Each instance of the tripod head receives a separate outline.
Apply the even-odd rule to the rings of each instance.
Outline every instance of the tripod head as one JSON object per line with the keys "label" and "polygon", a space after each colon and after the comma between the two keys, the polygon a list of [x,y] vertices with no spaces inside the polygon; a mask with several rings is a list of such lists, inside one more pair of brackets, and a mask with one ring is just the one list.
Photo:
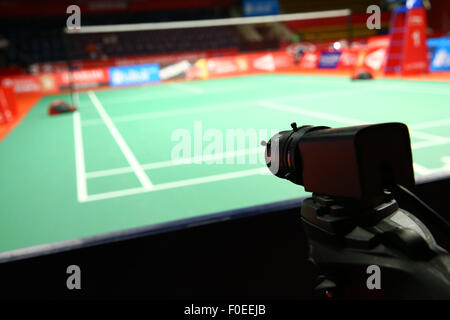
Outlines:
{"label": "tripod head", "polygon": [[[302,203],[301,218],[310,246],[310,261],[318,267],[320,274],[316,291],[321,297],[412,298],[450,298],[450,257],[446,251],[437,245],[430,231],[417,217],[400,208],[394,197],[395,193],[414,186],[414,179],[409,134],[406,125],[399,123],[390,123],[333,129],[327,127],[297,126],[294,122],[290,131],[283,131],[271,138],[266,147],[266,162],[271,172],[279,177],[304,186],[306,191],[310,191],[314,194]],[[368,268],[378,268],[383,280],[380,290],[372,290],[368,284]],[[427,211],[420,207],[416,214],[427,215]]]}

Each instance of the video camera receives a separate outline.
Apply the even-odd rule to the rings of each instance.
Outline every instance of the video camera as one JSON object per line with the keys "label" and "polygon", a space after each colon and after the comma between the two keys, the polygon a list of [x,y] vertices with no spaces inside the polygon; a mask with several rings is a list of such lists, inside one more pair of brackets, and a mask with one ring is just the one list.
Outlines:
{"label": "video camera", "polygon": [[[305,126],[297,127],[296,123],[291,123],[292,130],[282,131],[271,138],[266,144],[266,164],[274,175],[302,186],[313,195],[302,202],[301,218],[310,246],[310,261],[318,267],[320,274],[316,291],[320,297],[337,298],[343,297],[360,298],[405,298],[450,299],[450,254],[436,243],[430,230],[415,216],[431,218],[445,233],[449,231],[449,223],[409,191],[415,185],[409,134],[407,126],[401,123],[388,123],[338,128],[331,128],[323,126]],[[382,280],[382,286],[373,290],[368,283],[368,271],[378,267]],[[399,194],[406,196],[417,208],[414,215],[400,208],[395,198]]]}

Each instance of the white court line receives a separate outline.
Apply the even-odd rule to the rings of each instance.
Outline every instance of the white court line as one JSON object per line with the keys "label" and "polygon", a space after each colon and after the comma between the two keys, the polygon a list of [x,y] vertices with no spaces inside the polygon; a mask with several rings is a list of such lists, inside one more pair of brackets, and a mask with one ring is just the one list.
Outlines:
{"label": "white court line", "polygon": [[[154,190],[162,190],[182,186],[207,182],[228,179],[232,179],[235,175],[242,176],[248,175],[242,171],[243,175],[238,172],[227,174],[185,180],[161,184],[156,186],[151,190],[144,188],[135,188],[105,193],[89,196],[87,201],[91,201],[104,199],[139,193],[148,192]],[[281,105],[282,110],[334,121],[350,125],[356,125],[367,124],[367,122],[349,118],[332,115],[325,113],[318,112],[302,109],[295,107]],[[429,146],[450,143],[450,139],[439,136],[418,132],[411,132],[412,136],[419,136],[423,139],[428,139],[431,141],[424,141],[417,144],[417,149]],[[353,90],[338,90],[326,92],[317,92],[287,96],[283,96],[282,99],[307,98],[314,98],[323,96],[352,94]],[[117,174],[120,172],[130,172],[131,168],[118,168],[116,169],[106,170],[89,173],[92,178],[97,174],[102,175],[108,175],[107,172]],[[155,168],[159,166],[167,166],[168,162],[161,162],[144,165],[145,169],[150,168]],[[279,108],[280,104],[275,107],[272,102],[264,101],[260,101],[259,105],[271,108]],[[369,87],[362,90],[365,91],[384,90],[384,88],[371,88]],[[418,169],[425,173],[426,168],[415,165]],[[258,169],[260,173],[267,168]],[[135,115],[136,119],[139,115]],[[433,141],[430,139],[436,139]],[[172,161],[170,161],[172,166]]]}
{"label": "white court line", "polygon": [[79,202],[83,202],[87,200],[87,192],[86,175],[84,159],[84,151],[83,146],[80,113],[77,111],[73,113],[73,127],[74,133],[75,155],[76,172],[77,186],[77,197]]}
{"label": "white court line", "polygon": [[[326,120],[330,120],[350,125],[356,125],[367,124],[366,122],[354,119],[344,117],[336,116],[326,113],[317,112],[303,109],[301,108],[283,105],[267,101],[260,101],[259,104],[265,107],[273,108],[279,110],[305,115],[322,119]],[[414,134],[416,137],[430,140],[416,143],[412,144],[412,149],[419,149],[432,146],[445,144],[450,143],[450,139],[420,132],[415,131],[410,133],[412,137]],[[414,168],[418,173],[423,174],[427,174],[432,171],[420,165],[414,163]]]}
{"label": "white court line", "polygon": [[[157,94],[153,93],[149,96],[148,92],[143,94],[134,94],[131,96],[127,96],[126,99],[119,99],[117,98],[113,100],[109,98],[104,98],[102,102],[109,106],[114,105],[129,105],[130,103],[142,101],[151,101],[157,99],[170,98],[175,97],[173,92],[161,94]],[[343,95],[354,94],[354,89],[344,90],[339,90],[334,90],[315,92],[308,92],[292,95],[271,95],[270,98],[285,99],[302,99]],[[228,83],[225,90],[219,90],[215,89],[210,93],[223,93],[241,91],[247,91],[250,89],[260,89],[260,91],[266,91],[271,89],[271,85],[256,83],[250,84],[246,84],[238,86],[232,86]],[[371,92],[379,90],[380,91],[385,89],[381,87],[373,88],[375,87],[366,87],[361,89],[357,92]],[[241,99],[238,103],[254,103],[256,99],[251,99],[243,102]],[[149,90],[147,86],[132,88],[137,89],[141,88],[147,90]],[[174,84],[171,83],[167,83],[162,85],[168,87]],[[296,81],[300,83],[303,82],[308,83],[309,81],[302,80],[303,81]],[[184,82],[179,84],[184,86]],[[178,90],[181,94],[182,90]],[[182,94],[176,96],[183,96]],[[231,104],[236,102],[230,102]]]}
{"label": "white court line", "polygon": [[450,142],[450,138],[442,138],[444,139],[435,140],[423,141],[412,144],[411,148],[414,150],[425,148],[442,145],[449,144]]}
{"label": "white court line", "polygon": [[425,175],[429,174],[433,172],[434,171],[423,166],[416,163],[413,163],[413,167],[415,172],[416,172],[420,175]]}
{"label": "white court line", "polygon": [[444,165],[443,167],[434,169],[430,169],[416,163],[414,163],[414,171],[418,173],[421,176],[425,176],[437,174],[441,174],[445,173],[450,172],[450,166],[448,165]]}
{"label": "white court line", "polygon": [[[258,104],[264,107],[270,108],[283,111],[290,112],[313,117],[325,120],[329,120],[349,125],[360,125],[369,124],[371,123],[359,120],[346,117],[343,117],[326,113],[308,110],[301,108],[277,103],[269,101],[259,101]],[[415,148],[422,148],[426,146],[430,146],[444,144],[448,143],[449,139],[444,137],[432,134],[425,133],[414,130],[415,131],[410,131],[410,135],[417,138],[429,140],[413,144],[419,146]]]}
{"label": "white court line", "polygon": [[349,125],[358,125],[369,124],[366,122],[362,121],[345,117],[338,116],[327,113],[313,111],[301,108],[277,103],[269,101],[258,101],[258,104],[264,107],[270,108],[278,110],[304,115],[313,117],[318,118],[324,120],[329,120]]}
{"label": "white court line", "polygon": [[[315,92],[309,92],[300,94],[292,95],[273,96],[270,97],[271,99],[275,98],[280,101],[296,99],[312,99],[324,97],[326,98],[329,97],[334,97],[332,98],[339,96],[351,95],[355,93],[355,89],[351,89],[347,90],[334,90]],[[367,88],[360,89],[359,88],[358,93],[365,92],[370,92],[378,90],[381,90],[381,88],[371,88],[367,87]],[[262,101],[268,101],[266,100],[259,100]]]}
{"label": "white court line", "polygon": [[449,89],[441,88],[435,88],[429,87],[431,88],[426,88],[418,86],[413,86],[405,84],[393,84],[393,83],[386,86],[385,85],[385,89],[391,90],[400,89],[405,89],[412,90],[411,93],[419,93],[438,94],[442,94],[446,95],[450,94],[450,87],[449,85]]}
{"label": "white court line", "polygon": [[[183,108],[164,111],[158,111],[143,113],[132,114],[130,115],[113,117],[114,123],[121,122],[138,121],[143,120],[164,117],[176,116],[194,113],[198,113],[215,111],[220,110],[228,110],[232,109],[239,108],[251,102],[252,101],[239,101],[241,102],[225,104],[224,103],[216,104],[211,104],[207,106],[190,108]],[[84,120],[82,124],[84,126],[88,126],[102,124],[104,122],[100,119],[91,119],[89,120]]]}
{"label": "white court line", "polygon": [[142,193],[164,190],[187,186],[219,181],[238,178],[259,174],[264,174],[269,170],[265,167],[235,172],[220,174],[197,178],[188,179],[179,181],[163,183],[154,186],[154,188],[150,190],[143,188],[135,188],[103,193],[91,195],[84,201],[94,201],[131,195]]}
{"label": "white court line", "polygon": [[433,169],[429,169],[419,165],[415,164],[414,165],[414,170],[419,174],[417,177],[416,181],[419,181],[418,180],[422,182],[432,181],[438,179],[442,177],[449,177],[450,175],[450,157],[446,156],[442,157],[441,156],[441,160],[444,164],[442,167]]}
{"label": "white court line", "polygon": [[184,91],[196,94],[201,94],[205,93],[205,90],[201,88],[196,87],[182,83],[178,83],[178,82],[176,83],[170,83],[170,86],[182,91]]}
{"label": "white court line", "polygon": [[[330,120],[350,125],[356,125],[367,124],[367,122],[362,121],[350,118],[343,117],[337,116],[331,114],[307,110],[300,108],[276,103],[268,101],[259,101],[259,105],[266,107],[273,108],[278,110],[285,111],[318,118],[328,120]],[[415,131],[410,131],[410,135],[419,138],[428,140],[414,143],[411,147],[413,150],[425,148],[433,146],[448,144],[450,143],[450,138],[446,138],[441,136]],[[420,165],[414,163],[414,168],[418,173],[423,174],[427,174],[432,173],[432,170],[426,168]]]}
{"label": "white court line", "polygon": [[432,134],[422,132],[415,130],[410,130],[410,135],[414,137],[426,140],[434,141],[439,142],[443,142],[447,140],[447,138],[440,136]]}
{"label": "white court line", "polygon": [[[94,171],[86,173],[86,178],[89,179],[116,175],[130,173],[134,170],[130,167],[122,167],[118,168],[110,169]],[[141,166],[144,168],[145,164]]]}
{"label": "white court line", "polygon": [[[109,106],[118,105],[128,105],[134,102],[152,101],[156,99],[163,99],[176,97],[179,98],[187,95],[181,90],[177,90],[179,91],[175,93],[172,91],[166,92],[161,94],[161,92],[151,92],[153,93],[146,92],[142,94],[129,94],[126,98],[122,99],[119,98],[113,99],[105,97],[102,102]],[[266,84],[254,83],[252,84],[248,84],[237,86],[232,86],[228,84],[224,86],[219,89],[210,90],[208,93],[214,94],[225,93],[240,91],[247,91],[250,89],[266,88],[270,87]],[[147,85],[142,87],[135,87],[132,89],[138,89],[142,88],[144,91],[148,91],[149,87]],[[160,86],[165,88],[165,87],[169,88],[173,85],[171,83],[167,83]],[[253,102],[256,99],[252,99]],[[179,84],[184,86],[182,83]]]}
{"label": "white court line", "polygon": [[[279,110],[297,113],[310,116],[334,121],[350,125],[356,125],[367,124],[367,122],[349,118],[331,115],[332,114],[306,110],[301,108],[283,105],[267,101],[259,101],[259,104],[266,107],[275,108]],[[156,112],[147,114],[149,117],[154,116],[154,117],[165,116],[195,112],[200,112],[212,110],[233,108],[241,104],[247,103],[245,102],[233,106],[220,104],[220,106],[193,108],[185,110],[181,109],[164,112]],[[421,138],[430,140],[415,143],[412,148],[417,149],[449,143],[450,139],[446,139],[442,137],[418,132],[413,132],[410,134]],[[86,174],[86,178],[94,178],[128,173],[133,171],[130,167],[122,167],[113,169],[94,171]],[[255,148],[255,149],[233,152],[223,153],[212,155],[203,156],[204,161],[216,160],[222,158],[226,158],[260,151],[262,148]],[[142,165],[143,170],[147,170],[172,166],[177,164],[172,161],[161,161]],[[197,157],[192,157],[185,160],[187,161],[196,161],[200,159]],[[142,115],[134,115],[134,117],[141,117]],[[316,97],[318,93],[311,93]]]}
{"label": "white court line", "polygon": [[[121,122],[137,121],[151,119],[162,117],[175,116],[194,113],[209,112],[219,110],[231,110],[243,106],[250,105],[250,107],[254,107],[255,99],[227,103],[209,104],[202,107],[182,108],[165,111],[158,111],[132,114],[130,115],[113,117],[114,123]],[[306,93],[286,96],[285,94],[276,98],[281,100],[304,99],[316,98],[324,96],[337,95],[345,95],[354,93],[354,90],[338,90],[334,91]],[[83,121],[82,126],[89,126],[103,124],[102,119],[89,119]]]}
{"label": "white court line", "polygon": [[99,113],[105,124],[116,142],[142,185],[146,189],[152,189],[153,185],[145,172],[140,165],[135,156],[116,127],[93,91],[89,91],[88,94],[92,102]]}
{"label": "white court line", "polygon": [[[259,147],[257,148],[247,149],[235,151],[219,153],[212,155],[212,154],[200,156],[196,156],[188,158],[184,158],[177,161],[173,160],[163,161],[145,164],[141,165],[144,170],[148,170],[162,168],[195,163],[199,161],[205,162],[218,160],[235,157],[248,155],[253,154],[264,151],[266,149],[263,147]],[[86,173],[86,178],[96,178],[101,177],[129,173],[133,170],[129,167],[118,168],[105,170],[94,171]]]}
{"label": "white court line", "polygon": [[411,128],[416,129],[422,129],[439,127],[446,126],[450,126],[450,119],[443,119],[441,120],[431,121],[415,124],[410,126]]}

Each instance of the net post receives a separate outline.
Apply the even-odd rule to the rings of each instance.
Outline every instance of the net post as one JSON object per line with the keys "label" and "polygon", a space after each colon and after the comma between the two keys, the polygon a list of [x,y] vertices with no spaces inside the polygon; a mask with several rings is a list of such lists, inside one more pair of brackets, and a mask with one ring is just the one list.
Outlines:
{"label": "net post", "polygon": [[351,9],[349,9],[349,13],[347,17],[348,29],[348,36],[349,48],[352,44],[353,40],[353,30],[352,17],[352,13]]}
{"label": "net post", "polygon": [[71,55],[71,51],[69,47],[69,35],[70,31],[68,29],[64,28],[62,29],[63,37],[63,41],[66,59],[68,76],[69,82],[71,105],[77,107],[79,106],[78,96],[76,92],[75,91],[75,86],[72,72],[74,68],[73,63],[73,59]]}

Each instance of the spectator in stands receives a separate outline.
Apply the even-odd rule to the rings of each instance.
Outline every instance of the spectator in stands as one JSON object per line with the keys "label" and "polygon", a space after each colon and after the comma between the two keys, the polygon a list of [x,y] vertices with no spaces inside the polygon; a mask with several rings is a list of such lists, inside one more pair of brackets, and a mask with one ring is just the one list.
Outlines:
{"label": "spectator in stands", "polygon": [[0,36],[0,66],[5,65],[7,64],[7,60],[9,45],[9,41],[1,35]]}
{"label": "spectator in stands", "polygon": [[99,57],[99,49],[97,44],[91,41],[85,45],[85,51],[91,59],[98,59]]}

